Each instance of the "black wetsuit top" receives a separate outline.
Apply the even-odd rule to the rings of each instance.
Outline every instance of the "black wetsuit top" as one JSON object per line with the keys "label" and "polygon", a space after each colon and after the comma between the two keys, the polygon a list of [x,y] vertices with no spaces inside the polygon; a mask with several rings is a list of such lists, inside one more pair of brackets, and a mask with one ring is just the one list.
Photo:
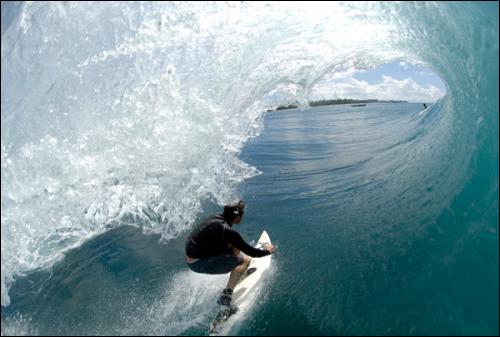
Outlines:
{"label": "black wetsuit top", "polygon": [[236,231],[226,222],[221,214],[210,217],[195,228],[187,239],[185,249],[186,255],[192,258],[201,259],[223,254],[233,254],[229,244],[240,250],[247,255],[253,257],[261,257],[271,254],[266,250],[255,248],[246,243],[239,233]]}

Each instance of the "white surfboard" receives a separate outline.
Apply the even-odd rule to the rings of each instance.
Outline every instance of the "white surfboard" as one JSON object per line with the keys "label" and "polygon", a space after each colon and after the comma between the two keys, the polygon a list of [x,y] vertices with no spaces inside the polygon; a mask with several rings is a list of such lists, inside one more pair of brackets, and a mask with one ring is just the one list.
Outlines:
{"label": "white surfboard", "polygon": [[[236,313],[231,313],[226,309],[221,310],[211,324],[210,329],[210,335],[217,335],[227,331],[234,321],[245,314],[251,306],[257,296],[255,292],[256,287],[270,267],[271,261],[271,255],[259,258],[253,258],[248,268],[256,268],[256,271],[247,276],[238,283],[234,289],[232,297],[232,302],[238,309]],[[268,243],[272,243],[266,231],[263,231],[255,247],[262,248],[262,245]]]}
{"label": "white surfboard", "polygon": [[430,110],[431,106],[428,106],[428,107],[422,110],[418,113],[419,116],[424,114],[425,113],[426,113]]}

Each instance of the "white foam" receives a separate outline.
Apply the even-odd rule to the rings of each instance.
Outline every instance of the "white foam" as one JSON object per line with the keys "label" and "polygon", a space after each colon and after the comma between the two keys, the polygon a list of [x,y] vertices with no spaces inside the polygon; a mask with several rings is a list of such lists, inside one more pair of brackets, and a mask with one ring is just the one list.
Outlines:
{"label": "white foam", "polygon": [[228,279],[228,275],[207,275],[197,274],[191,271],[185,271],[175,275],[172,280],[168,280],[165,285],[165,294],[148,308],[146,315],[148,323],[147,326],[140,328],[148,334],[153,335],[179,335],[189,328],[200,325],[203,326],[208,330],[208,323],[216,308],[216,300],[222,290],[225,286]]}

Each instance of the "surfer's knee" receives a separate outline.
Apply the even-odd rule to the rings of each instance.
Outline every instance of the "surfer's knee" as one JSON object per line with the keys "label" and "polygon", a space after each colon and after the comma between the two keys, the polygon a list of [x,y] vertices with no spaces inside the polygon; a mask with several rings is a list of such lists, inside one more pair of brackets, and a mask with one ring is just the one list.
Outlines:
{"label": "surfer's knee", "polygon": [[250,263],[252,259],[250,256],[245,255],[244,258],[243,264],[244,264],[248,266]]}
{"label": "surfer's knee", "polygon": [[245,272],[248,267],[250,263],[252,258],[248,256],[245,255],[242,263],[237,266],[234,270],[235,271],[239,273],[241,273]]}

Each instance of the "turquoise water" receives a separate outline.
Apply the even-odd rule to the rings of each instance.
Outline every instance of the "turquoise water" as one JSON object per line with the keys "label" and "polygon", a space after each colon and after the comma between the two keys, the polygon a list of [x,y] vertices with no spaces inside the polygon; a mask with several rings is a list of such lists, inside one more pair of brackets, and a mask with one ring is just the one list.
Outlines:
{"label": "turquoise water", "polygon": [[[429,151],[419,154],[418,148],[428,146],[426,137],[431,137],[435,127],[443,122],[438,103],[430,112],[420,115],[421,104],[370,104],[362,108],[340,106],[271,114],[266,119],[266,129],[259,139],[245,147],[242,157],[266,172],[245,186],[244,194],[252,197],[251,205],[255,203],[256,222],[271,227],[270,232],[279,238],[280,252],[276,260],[278,270],[269,293],[269,303],[259,310],[251,327],[243,329],[242,334],[355,334],[425,335],[434,334],[490,334],[496,332],[498,295],[496,281],[496,224],[493,212],[490,225],[472,236],[472,242],[465,242],[459,226],[448,211],[436,214],[436,207],[444,198],[435,182],[425,179],[415,166]],[[260,326],[261,320],[288,323]]]}
{"label": "turquoise water", "polygon": [[[183,241],[197,221],[238,197],[246,200],[249,209],[239,231],[249,240],[256,238],[264,228],[279,247],[268,279],[258,290],[260,298],[231,333],[243,335],[418,334],[498,335],[498,3],[336,3],[327,5],[135,3],[126,4],[46,3],[2,4],[2,312],[2,334],[140,334],[204,335],[215,310],[215,299],[227,278],[189,273],[183,261]],[[307,108],[305,101],[323,77],[347,66],[369,69],[398,58],[428,66],[444,80],[448,94],[423,113],[420,104],[369,104],[365,107],[338,106]],[[299,100],[303,109],[266,113],[268,109]]]}

